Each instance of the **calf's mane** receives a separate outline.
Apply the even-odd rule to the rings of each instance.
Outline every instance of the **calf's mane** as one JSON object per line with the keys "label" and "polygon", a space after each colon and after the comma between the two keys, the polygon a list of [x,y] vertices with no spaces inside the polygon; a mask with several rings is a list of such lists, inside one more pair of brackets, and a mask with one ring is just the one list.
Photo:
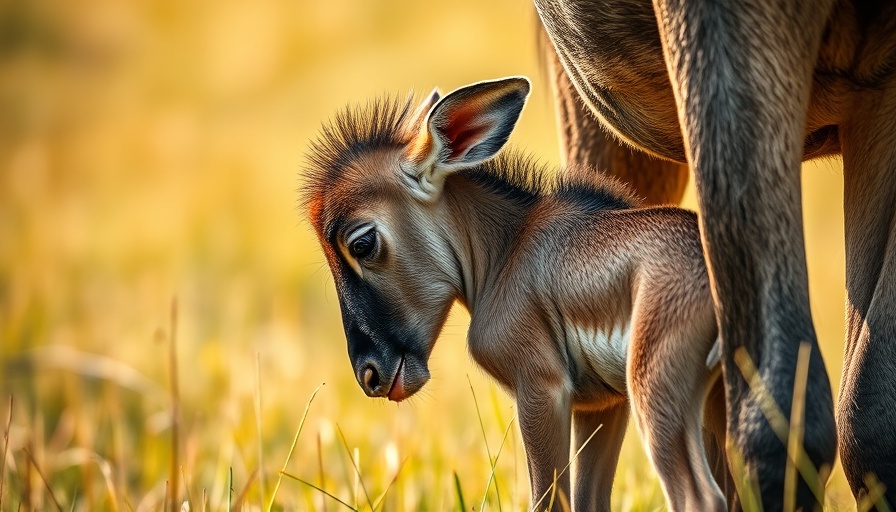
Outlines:
{"label": "calf's mane", "polygon": [[[304,210],[343,177],[348,165],[362,155],[371,151],[403,147],[410,142],[417,128],[411,126],[417,101],[413,93],[404,97],[384,96],[362,105],[355,105],[344,108],[322,127],[316,139],[311,142],[302,174],[301,203]],[[478,166],[456,173],[460,177],[465,177],[489,191],[505,198],[525,204],[533,204],[540,198],[550,195],[583,204],[590,209],[623,209],[637,206],[639,201],[627,186],[614,178],[601,174],[597,170],[571,167],[558,170],[523,152],[506,147],[498,156]]]}

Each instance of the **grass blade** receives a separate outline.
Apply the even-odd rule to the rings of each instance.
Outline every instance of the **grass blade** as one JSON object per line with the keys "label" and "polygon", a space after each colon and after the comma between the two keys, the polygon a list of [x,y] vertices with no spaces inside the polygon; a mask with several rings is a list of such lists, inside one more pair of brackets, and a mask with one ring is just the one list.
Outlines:
{"label": "grass blade", "polygon": [[[734,354],[734,360],[750,387],[751,391],[757,399],[758,404],[774,433],[785,446],[789,446],[790,426],[774,399],[763,382],[759,373],[747,351],[743,347],[739,347]],[[824,489],[818,472],[801,443],[793,449],[797,451],[798,456],[794,462],[800,474],[819,503],[823,503],[824,497]]]}
{"label": "grass blade", "polygon": [[94,453],[93,459],[97,464],[103,476],[106,486],[107,491],[112,507],[112,512],[118,512],[118,499],[115,485],[115,481],[111,464],[105,459]]}
{"label": "grass blade", "polygon": [[9,433],[11,426],[14,399],[11,393],[9,401],[8,415],[4,433],[4,446],[2,459],[0,459],[0,510],[2,510],[4,485],[5,481],[6,460],[7,458],[9,442]]}
{"label": "grass blade", "polygon": [[379,499],[376,500],[373,507],[372,512],[375,512],[384,501],[387,494],[392,487],[395,483],[400,475],[402,469],[408,458],[406,457],[401,463],[398,468],[395,475],[391,480],[387,487],[382,494]]}
{"label": "grass blade", "polygon": [[194,500],[192,496],[183,465],[180,466],[182,479],[184,484],[185,491],[187,495],[187,500],[191,507],[195,506],[196,502]]}
{"label": "grass blade", "polygon": [[[490,474],[480,508],[480,511],[484,510],[486,498],[491,484],[494,479],[497,461],[500,456],[506,441],[506,440],[514,422],[512,418],[504,433],[494,460],[491,465]],[[498,493],[497,488],[496,489],[496,493]]]}
{"label": "grass blade", "polygon": [[868,491],[861,495],[857,502],[857,512],[866,512],[875,508],[881,512],[889,512],[892,510],[888,504],[884,495],[887,487],[879,481],[874,474],[868,473],[863,480]]}
{"label": "grass blade", "polygon": [[[492,469],[492,474],[494,474],[495,461],[492,457],[484,425],[477,398],[469,374],[467,374],[468,381],[473,397],[474,403],[482,434],[489,462]],[[500,498],[500,494],[497,490],[497,482],[496,484],[496,493],[499,511],[502,510]],[[480,511],[484,511],[485,501],[488,491],[488,486],[481,505]],[[492,480],[490,476],[489,486]]]}
{"label": "grass blade", "polygon": [[460,512],[466,512],[466,506],[462,490],[461,483],[458,476],[455,470],[454,477],[455,489],[458,501],[459,509]]}
{"label": "grass blade", "polygon": [[[325,476],[323,464],[322,451],[322,443],[321,434],[318,430],[317,441],[318,469],[319,471],[319,484],[321,488],[325,487]],[[327,505],[325,500],[322,504],[323,506],[323,512],[327,512]]]}
{"label": "grass blade", "polygon": [[178,503],[178,485],[179,451],[179,394],[177,360],[177,336],[178,306],[177,297],[173,297],[170,305],[169,346],[169,361],[171,404],[171,461],[169,477],[170,492],[168,496],[169,501],[168,506],[172,512],[179,510]]}
{"label": "grass blade", "polygon": [[266,488],[264,464],[262,434],[262,426],[261,409],[262,405],[260,367],[260,354],[256,351],[255,358],[255,395],[254,406],[258,444],[259,476],[260,494],[262,511],[264,508]]}
{"label": "grass blade", "polygon": [[[311,405],[320,389],[326,384],[322,382],[312,393],[306,405],[304,412],[288,453],[282,469],[279,474],[278,479],[270,499],[267,509],[270,512],[282,481],[282,477],[285,473],[290,459],[293,453],[307,417]],[[231,470],[231,493],[232,491],[232,468]]]}
{"label": "grass blade", "polygon": [[730,438],[726,440],[726,448],[729,459],[729,466],[736,493],[742,505],[743,510],[762,512],[762,504],[759,498],[760,494],[758,487],[758,479],[754,478],[749,474],[739,448]]}
{"label": "grass blade", "polygon": [[233,507],[240,511],[243,507],[243,503],[248,493],[248,492],[258,473],[256,468],[250,475],[239,494],[238,495]]}
{"label": "grass blade", "polygon": [[369,507],[372,509],[374,508],[365,485],[359,469],[358,464],[349,447],[345,437],[339,425],[337,423],[336,428],[341,440],[352,463],[357,478]]}
{"label": "grass blade", "polygon": [[325,490],[315,485],[289,473],[285,471],[280,471],[280,476],[286,476],[286,477],[306,485],[320,492],[349,509],[355,512],[358,512],[358,510]]}
{"label": "grass blade", "polygon": [[28,456],[34,468],[44,484],[54,504],[59,512],[65,512],[55,495],[44,474],[30,450],[27,448],[23,448],[24,453]]}
{"label": "grass blade", "polygon": [[549,511],[553,510],[553,507],[557,491],[557,486],[558,474],[555,468],[553,482],[550,488],[550,498],[547,509]]}
{"label": "grass blade", "polygon": [[809,358],[812,347],[807,343],[801,343],[798,354],[792,399],[789,431],[787,449],[788,456],[784,476],[784,510],[795,510],[796,506],[797,478],[797,469],[795,462],[800,458],[800,449],[803,445],[804,427],[805,399],[808,375]]}
{"label": "grass blade", "polygon": [[599,425],[579,448],[564,468],[560,472],[556,474],[554,483],[535,503],[531,508],[533,510],[537,510],[537,508],[540,504],[550,493],[553,500],[553,491],[556,485],[556,481],[570,466],[577,458],[583,450],[590,442],[597,433],[603,426],[603,424]]}

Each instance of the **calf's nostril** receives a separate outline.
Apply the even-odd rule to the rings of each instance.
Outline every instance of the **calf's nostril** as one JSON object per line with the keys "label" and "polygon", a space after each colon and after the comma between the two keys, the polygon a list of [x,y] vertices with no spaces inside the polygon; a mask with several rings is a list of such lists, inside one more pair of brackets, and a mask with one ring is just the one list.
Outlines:
{"label": "calf's nostril", "polygon": [[378,373],[373,366],[369,366],[364,370],[363,377],[363,382],[366,389],[371,392],[375,392],[379,386],[380,380]]}

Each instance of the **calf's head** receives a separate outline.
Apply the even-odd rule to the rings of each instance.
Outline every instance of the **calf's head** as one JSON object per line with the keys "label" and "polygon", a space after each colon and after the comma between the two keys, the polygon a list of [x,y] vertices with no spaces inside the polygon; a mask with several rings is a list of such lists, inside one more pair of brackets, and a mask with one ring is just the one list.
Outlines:
{"label": "calf's head", "polygon": [[442,192],[447,175],[480,165],[497,154],[508,138],[520,114],[530,88],[526,78],[509,78],[466,86],[441,98],[435,91],[415,109],[412,102],[379,101],[363,109],[345,109],[323,128],[319,138],[312,145],[304,180],[304,202],[335,281],[350,358],[356,378],[367,395],[401,401],[418,391],[429,379],[428,358],[453,301],[461,291],[463,270],[452,246]]}

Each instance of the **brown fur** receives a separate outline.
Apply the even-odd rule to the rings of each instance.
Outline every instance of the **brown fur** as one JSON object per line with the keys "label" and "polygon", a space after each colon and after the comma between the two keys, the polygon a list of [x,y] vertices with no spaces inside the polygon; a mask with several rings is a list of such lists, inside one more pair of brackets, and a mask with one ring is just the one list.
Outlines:
{"label": "brown fur", "polygon": [[[896,394],[896,230],[896,47],[896,3],[846,0],[781,1],[629,0],[616,1],[534,0],[551,45],[545,45],[556,88],[565,151],[571,164],[598,164],[606,173],[624,178],[652,203],[678,200],[683,176],[679,164],[687,164],[694,170],[701,209],[701,231],[720,325],[730,438],[752,474],[758,475],[764,510],[781,509],[786,451],[770,428],[732,357],[741,346],[750,355],[781,410],[789,415],[798,344],[806,341],[812,346],[807,398],[805,448],[816,466],[831,466],[836,447],[830,387],[818,349],[809,306],[800,201],[800,160],[839,153],[843,155],[845,187],[848,327],[842,390],[838,407],[840,449],[848,480],[856,495],[865,492],[869,473],[887,486],[886,500],[896,504]],[[817,506],[816,496],[801,482],[796,502],[806,510]],[[619,156],[623,144],[641,152],[632,164]],[[606,128],[617,140],[599,134]],[[670,161],[650,160],[648,154]]]}
{"label": "brown fur", "polygon": [[[695,214],[672,207],[640,209],[630,192],[613,179],[567,169],[556,178],[530,159],[511,152],[494,157],[519,115],[529,85],[518,78],[471,85],[443,98],[417,128],[408,103],[382,102],[361,114],[352,109],[337,116],[334,126],[350,128],[351,134],[328,128],[313,148],[304,199],[336,280],[353,367],[360,385],[369,395],[401,400],[417,391],[429,377],[425,362],[452,302],[458,299],[472,313],[467,345],[474,359],[515,397],[530,471],[533,501],[537,503],[569,461],[570,446],[579,447],[600,425],[604,426],[578,459],[574,488],[567,473],[558,477],[559,492],[573,500],[576,510],[609,510],[611,485],[630,408],[673,510],[724,510],[726,505],[706,457],[702,433],[704,403],[719,375],[718,367],[707,368],[705,361],[718,336]],[[718,429],[721,393],[716,391],[708,409],[715,412],[709,428],[716,447],[724,445],[724,432]],[[374,230],[379,244],[370,256],[353,257],[352,243]],[[724,463],[715,473],[728,488]],[[373,120],[388,120],[390,127],[372,127]],[[429,146],[433,154],[421,155],[417,148]]]}

